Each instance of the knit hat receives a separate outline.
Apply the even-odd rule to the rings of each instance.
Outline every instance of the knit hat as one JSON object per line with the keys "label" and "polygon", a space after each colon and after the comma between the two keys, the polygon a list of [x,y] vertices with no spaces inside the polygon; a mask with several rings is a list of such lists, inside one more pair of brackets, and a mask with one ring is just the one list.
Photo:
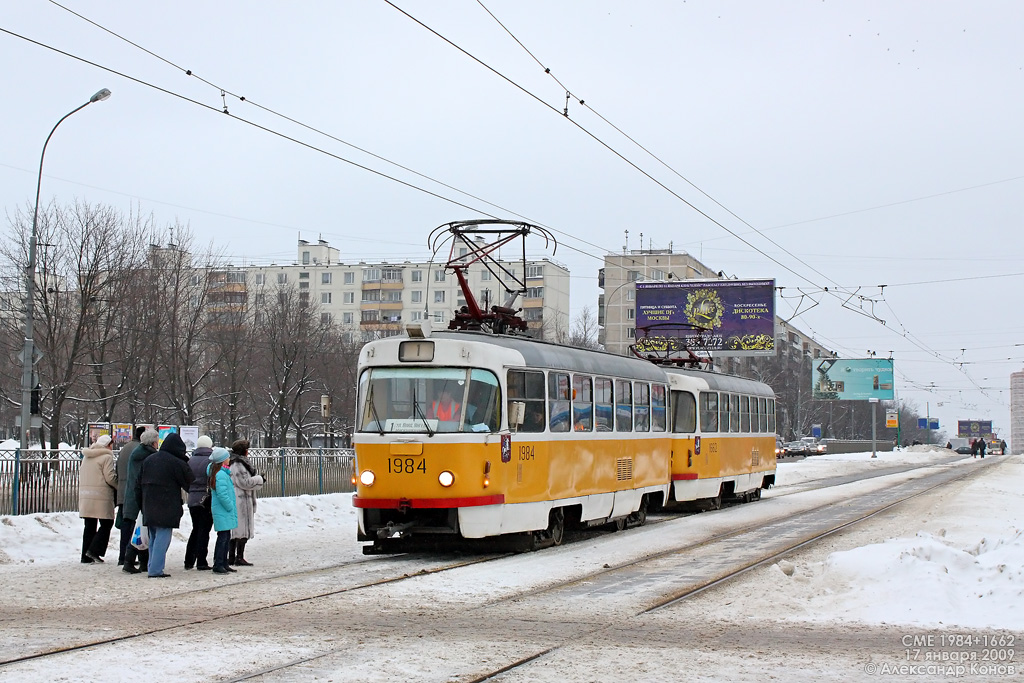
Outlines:
{"label": "knit hat", "polygon": [[212,448],[213,444],[212,440],[208,435],[203,435],[198,438],[197,443],[197,447],[204,448]]}
{"label": "knit hat", "polygon": [[109,435],[105,434],[96,439],[95,445],[98,447],[105,447],[113,441]]}
{"label": "knit hat", "polygon": [[209,459],[211,463],[221,463],[227,461],[230,455],[229,451],[222,447],[217,447],[213,449]]}

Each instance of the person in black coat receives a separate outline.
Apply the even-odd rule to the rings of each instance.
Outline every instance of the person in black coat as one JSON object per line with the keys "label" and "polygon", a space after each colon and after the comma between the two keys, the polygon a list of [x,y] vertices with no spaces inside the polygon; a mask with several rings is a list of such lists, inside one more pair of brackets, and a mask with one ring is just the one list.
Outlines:
{"label": "person in black coat", "polygon": [[170,544],[172,529],[178,528],[183,514],[182,491],[187,492],[195,476],[187,464],[186,445],[177,433],[170,433],[165,438],[158,451],[144,460],[137,485],[137,493],[141,502],[142,514],[149,532],[149,553],[148,574],[149,578],[168,577],[164,570],[167,550]]}

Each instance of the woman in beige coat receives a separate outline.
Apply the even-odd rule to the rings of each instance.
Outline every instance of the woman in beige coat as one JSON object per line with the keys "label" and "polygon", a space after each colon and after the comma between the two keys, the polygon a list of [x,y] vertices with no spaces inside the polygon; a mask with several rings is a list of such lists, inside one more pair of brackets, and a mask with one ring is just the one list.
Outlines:
{"label": "woman in beige coat", "polygon": [[110,532],[115,516],[115,505],[117,486],[117,476],[114,468],[111,438],[107,435],[102,435],[88,448],[82,449],[82,459],[79,476],[79,505],[80,517],[84,519],[84,527],[81,562],[85,563],[102,562],[109,542]]}
{"label": "woman in beige coat", "polygon": [[254,519],[257,503],[257,491],[264,485],[264,480],[247,458],[250,445],[249,440],[239,439],[232,444],[229,470],[235,491],[237,512],[237,526],[231,530],[227,564],[239,566],[249,566],[253,565],[244,556],[246,542],[254,536]]}

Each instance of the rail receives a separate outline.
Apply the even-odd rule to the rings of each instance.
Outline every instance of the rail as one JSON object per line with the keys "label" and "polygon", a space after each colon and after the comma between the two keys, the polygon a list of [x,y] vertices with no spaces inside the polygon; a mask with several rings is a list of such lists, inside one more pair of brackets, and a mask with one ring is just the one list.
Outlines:
{"label": "rail", "polygon": [[[0,515],[23,515],[40,513],[77,511],[81,456],[79,451],[33,450],[17,450],[0,451]],[[249,460],[266,481],[256,495],[262,498],[345,492],[352,492],[354,449],[306,448],[254,448],[249,450]]]}

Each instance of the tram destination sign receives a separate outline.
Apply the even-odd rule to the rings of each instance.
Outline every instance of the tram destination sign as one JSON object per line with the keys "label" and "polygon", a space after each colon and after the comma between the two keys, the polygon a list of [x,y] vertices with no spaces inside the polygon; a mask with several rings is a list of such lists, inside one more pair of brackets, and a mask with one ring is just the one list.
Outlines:
{"label": "tram destination sign", "polygon": [[892,359],[847,359],[821,358],[812,360],[811,366],[812,398],[823,400],[866,400],[871,399],[894,400],[894,368]]}
{"label": "tram destination sign", "polygon": [[664,282],[636,282],[636,322],[638,346],[657,344],[712,352],[720,356],[775,356],[775,279],[751,280],[716,279],[712,280],[675,280]]}

